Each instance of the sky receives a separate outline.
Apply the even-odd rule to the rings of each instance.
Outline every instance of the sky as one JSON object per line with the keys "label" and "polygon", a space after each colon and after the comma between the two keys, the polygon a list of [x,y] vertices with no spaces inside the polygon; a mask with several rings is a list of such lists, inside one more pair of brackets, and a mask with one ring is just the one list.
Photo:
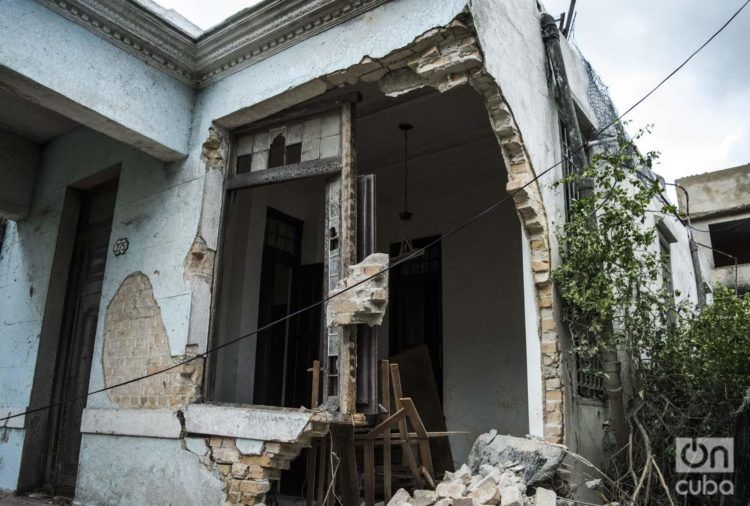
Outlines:
{"label": "sky", "polygon": [[[638,141],[642,151],[656,150],[662,153],[656,171],[668,180],[750,163],[750,6],[748,6],[723,32],[684,68],[651,97],[624,119],[632,121],[629,128],[632,132],[653,124],[652,133]],[[745,0],[577,0],[577,14],[572,39],[606,84],[618,110],[624,111],[660,81],[721,26]],[[211,8],[207,10],[205,0],[157,0],[165,7],[174,9],[201,28],[208,28],[245,7],[255,4],[259,0],[211,0]],[[556,16],[567,9],[570,0],[542,0],[549,12]]]}

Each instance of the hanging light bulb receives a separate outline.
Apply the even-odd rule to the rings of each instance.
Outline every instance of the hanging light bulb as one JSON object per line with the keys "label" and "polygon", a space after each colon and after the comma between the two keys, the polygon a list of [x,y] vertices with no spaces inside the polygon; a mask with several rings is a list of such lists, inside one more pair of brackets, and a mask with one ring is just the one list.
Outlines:
{"label": "hanging light bulb", "polygon": [[409,256],[415,257],[420,255],[424,252],[415,253],[409,232],[409,223],[413,215],[409,210],[408,193],[408,132],[414,127],[410,124],[406,123],[402,123],[397,126],[404,133],[404,169],[403,192],[404,203],[403,210],[399,213],[399,217],[402,222],[403,228],[403,238],[400,245],[398,256],[392,259],[393,263],[399,261]]}

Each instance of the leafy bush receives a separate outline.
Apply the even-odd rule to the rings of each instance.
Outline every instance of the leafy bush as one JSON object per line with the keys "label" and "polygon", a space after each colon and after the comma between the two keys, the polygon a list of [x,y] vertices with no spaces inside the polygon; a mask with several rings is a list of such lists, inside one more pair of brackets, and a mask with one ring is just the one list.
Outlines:
{"label": "leafy bush", "polygon": [[750,295],[738,298],[734,291],[724,288],[716,289],[713,303],[701,308],[686,302],[675,302],[675,295],[662,278],[664,258],[660,254],[655,230],[647,225],[648,212],[675,214],[673,206],[661,203],[661,185],[646,171],[656,157],[656,153],[639,154],[631,141],[621,138],[617,149],[598,157],[581,173],[558,182],[557,186],[591,181],[594,189],[591,195],[573,202],[568,222],[557,231],[563,263],[553,272],[553,278],[565,302],[563,314],[573,337],[573,352],[584,358],[615,351],[628,356],[634,395],[626,417],[631,431],[628,447],[619,450],[612,460],[607,498],[627,504],[671,504],[674,499],[673,488],[679,477],[674,474],[674,437],[717,437],[731,435],[733,415],[750,385]]}

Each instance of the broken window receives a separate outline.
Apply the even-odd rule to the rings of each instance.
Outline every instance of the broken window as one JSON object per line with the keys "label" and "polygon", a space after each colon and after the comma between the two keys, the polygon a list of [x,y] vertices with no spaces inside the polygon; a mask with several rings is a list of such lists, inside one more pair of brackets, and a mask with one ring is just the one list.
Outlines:
{"label": "broken window", "polygon": [[[293,118],[283,124],[277,122],[261,124],[238,133],[235,142],[235,174],[255,173],[271,169],[287,169],[283,175],[276,174],[276,180],[292,179],[305,176],[306,171],[296,165],[303,163],[311,166],[324,160],[331,161],[338,159],[341,152],[341,113],[337,109],[310,116]],[[299,171],[298,176],[293,173]]]}
{"label": "broken window", "polygon": [[[351,95],[285,111],[234,133],[232,150],[234,170],[227,182],[228,194],[223,230],[217,316],[213,331],[214,345],[220,345],[244,336],[248,336],[218,351],[209,365],[207,398],[216,401],[289,407],[312,406],[312,376],[309,371],[314,361],[320,360],[322,372],[320,391],[339,396],[339,341],[346,329],[324,327],[325,304],[305,311],[300,310],[317,304],[331,290],[347,267],[356,260],[353,252],[356,212],[343,212],[344,202],[355,198],[351,137]],[[257,335],[247,335],[259,328]]]}
{"label": "broken window", "polygon": [[713,254],[714,263],[715,267],[735,266],[735,257],[738,264],[750,263],[750,218],[743,218],[738,220],[734,220],[711,224],[708,226],[711,239],[711,244],[714,249]]}

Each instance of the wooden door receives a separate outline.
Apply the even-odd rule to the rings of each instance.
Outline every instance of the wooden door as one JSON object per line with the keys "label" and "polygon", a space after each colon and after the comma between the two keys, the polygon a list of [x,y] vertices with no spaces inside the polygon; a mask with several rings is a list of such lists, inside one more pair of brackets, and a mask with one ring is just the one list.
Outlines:
{"label": "wooden door", "polygon": [[[294,293],[297,282],[296,277],[300,264],[303,227],[303,221],[268,207],[267,212],[263,255],[261,271],[258,321],[259,329],[291,313]],[[289,337],[292,321],[288,319],[258,333],[257,339],[253,404],[277,406],[285,406],[286,358],[289,352]]]}
{"label": "wooden door", "polygon": [[75,489],[81,440],[80,426],[88,389],[104,272],[106,263],[117,185],[116,180],[85,192],[83,195],[70,270],[63,320],[63,325],[56,363],[54,400],[58,402],[77,397],[82,398],[61,405],[51,413],[53,423],[51,433],[47,477],[47,481],[56,494],[72,496]]}

